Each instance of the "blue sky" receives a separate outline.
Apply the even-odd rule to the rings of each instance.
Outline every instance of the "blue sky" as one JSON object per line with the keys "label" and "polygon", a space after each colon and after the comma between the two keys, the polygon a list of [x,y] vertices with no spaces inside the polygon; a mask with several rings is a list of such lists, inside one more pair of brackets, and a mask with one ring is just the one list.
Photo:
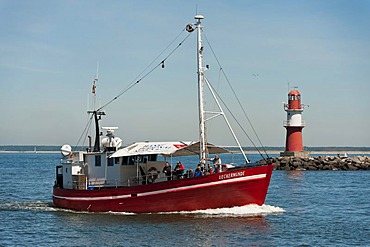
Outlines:
{"label": "blue sky", "polygon": [[[97,86],[98,97],[101,104],[108,102],[137,77],[148,64],[179,34],[186,24],[193,23],[196,10],[206,17],[203,21],[205,33],[262,141],[265,146],[285,146],[285,130],[282,122],[287,119],[282,103],[287,101],[288,86],[297,86],[302,95],[302,102],[310,106],[302,112],[306,126],[303,130],[303,141],[305,146],[370,146],[370,28],[370,1],[148,1],[52,1],[0,0],[0,103],[2,107],[0,130],[0,145],[15,144],[76,144],[87,122],[88,97],[96,71],[96,65],[99,60],[99,82]],[[194,140],[198,139],[197,95],[195,45],[195,32],[166,63],[166,67],[155,71],[148,77],[105,109],[108,115],[102,120],[102,126],[118,126],[116,133],[127,144],[137,141]],[[231,136],[221,129],[222,121],[216,122],[209,127],[209,141],[221,145],[234,145]],[[213,83],[224,93],[227,99],[230,95],[222,81],[218,81],[218,68],[209,49],[205,53],[205,61],[212,68],[206,73]],[[242,145],[251,146],[249,142],[242,138]]]}

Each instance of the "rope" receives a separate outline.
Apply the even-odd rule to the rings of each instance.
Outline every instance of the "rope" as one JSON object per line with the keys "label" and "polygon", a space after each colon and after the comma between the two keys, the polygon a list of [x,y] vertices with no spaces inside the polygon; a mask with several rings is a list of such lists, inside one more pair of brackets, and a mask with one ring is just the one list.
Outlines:
{"label": "rope", "polygon": [[155,61],[173,44],[184,31],[185,30],[184,28],[169,45],[151,62],[134,80],[130,83],[128,87],[123,90],[116,96],[98,109],[97,111],[99,111],[106,107],[125,93],[140,82],[149,75],[156,69],[160,66],[164,69],[164,64],[167,59],[186,41],[191,34],[190,32],[171,52],[159,63],[146,73],[139,79],[137,80],[148,68],[150,68]]}
{"label": "rope", "polygon": [[[208,83],[214,91],[218,98],[223,104],[224,106],[227,110],[234,120],[238,125],[243,132],[251,143],[252,143],[253,147],[257,150],[261,157],[265,160],[264,156],[262,154],[253,141],[242,126],[235,116],[231,111],[229,107],[228,107],[224,101],[214,88],[208,79],[205,76],[205,78],[208,82]],[[266,153],[267,157],[269,156]]]}
{"label": "rope", "polygon": [[[206,35],[204,34],[205,39],[210,48],[212,53],[214,56],[220,68],[220,70],[224,76],[235,97],[247,120],[260,144],[263,149],[264,152],[268,158],[269,158],[268,154],[257,133],[246,112],[239,99],[228,78],[221,65],[221,64],[214,51],[208,40]],[[248,138],[254,146],[258,151],[262,157],[263,157],[259,150],[258,149],[254,144],[250,137],[247,135]],[[233,115],[234,120],[239,124],[239,125],[242,129],[245,134],[246,134],[245,130],[244,130],[235,118]],[[223,103],[226,107],[227,108],[226,104],[222,101]],[[228,109],[231,114],[232,114],[230,110]]]}
{"label": "rope", "polygon": [[[180,36],[186,29],[187,28],[185,28],[181,30],[181,31],[158,56],[154,58],[152,62],[147,66],[144,69],[138,76],[136,76],[134,80],[129,83],[127,87],[120,92],[120,93],[105,104],[96,110],[96,112],[101,110],[109,105],[140,82],[149,75],[156,69],[161,65],[163,69],[164,68],[164,64],[167,59],[171,57],[171,56],[188,38],[191,34],[190,32],[161,62],[160,63],[156,65],[146,73],[145,73],[161,55],[173,45],[173,44]],[[75,147],[76,148],[79,144],[84,135],[84,140],[86,140],[88,134],[88,130],[90,127],[92,122],[93,114],[92,114],[87,123],[84,130],[81,135]]]}
{"label": "rope", "polygon": [[[86,137],[88,133],[88,129],[90,128],[92,121],[93,115],[92,113],[81,135],[77,143],[74,148],[76,149],[78,146],[78,145],[80,142],[83,136],[85,135],[84,140],[86,140]],[[83,147],[83,144],[82,145]]]}

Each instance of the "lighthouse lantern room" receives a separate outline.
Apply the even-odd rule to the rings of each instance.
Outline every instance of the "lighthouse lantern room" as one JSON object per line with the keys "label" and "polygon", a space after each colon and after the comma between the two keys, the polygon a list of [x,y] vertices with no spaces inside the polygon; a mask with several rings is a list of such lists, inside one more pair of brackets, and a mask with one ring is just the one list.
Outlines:
{"label": "lighthouse lantern room", "polygon": [[285,151],[279,154],[282,156],[286,156],[307,157],[308,153],[303,151],[302,133],[302,129],[306,126],[302,119],[302,115],[303,109],[305,105],[301,104],[301,95],[298,90],[294,89],[289,92],[288,97],[288,103],[284,103],[284,109],[287,113],[287,120],[283,122],[286,129],[286,142]]}

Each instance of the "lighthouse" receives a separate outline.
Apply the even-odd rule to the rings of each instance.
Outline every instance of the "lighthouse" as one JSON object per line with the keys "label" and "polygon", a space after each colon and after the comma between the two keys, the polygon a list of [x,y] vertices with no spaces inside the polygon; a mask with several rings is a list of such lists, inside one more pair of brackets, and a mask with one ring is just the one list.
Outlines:
{"label": "lighthouse", "polygon": [[282,156],[288,156],[303,157],[307,157],[308,153],[303,151],[302,130],[305,126],[304,122],[302,119],[302,115],[303,109],[305,105],[301,104],[301,95],[299,91],[293,88],[288,94],[288,103],[284,103],[284,109],[287,113],[287,120],[283,122],[286,129],[286,140],[285,151],[279,154]]}

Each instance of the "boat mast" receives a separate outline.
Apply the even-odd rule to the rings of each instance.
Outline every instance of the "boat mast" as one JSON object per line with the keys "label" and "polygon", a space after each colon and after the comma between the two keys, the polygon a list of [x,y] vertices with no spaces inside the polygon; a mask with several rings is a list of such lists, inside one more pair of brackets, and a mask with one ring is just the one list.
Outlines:
{"label": "boat mast", "polygon": [[99,64],[97,61],[97,70],[96,75],[94,79],[92,88],[93,100],[93,109],[92,111],[88,111],[88,114],[93,114],[94,118],[95,126],[95,139],[93,152],[99,152],[100,150],[100,135],[99,120],[101,120],[101,116],[106,114],[105,113],[104,111],[96,110],[96,85],[98,82],[98,76]]}
{"label": "boat mast", "polygon": [[[199,156],[201,162],[205,163],[206,158],[207,154],[207,148],[206,146],[207,142],[205,122],[217,116],[222,115],[224,118],[237,144],[247,163],[250,163],[244,152],[230,124],[226,116],[223,111],[221,106],[212,88],[207,80],[204,75],[205,70],[203,66],[203,46],[201,34],[202,31],[201,20],[205,18],[201,15],[197,15],[194,17],[197,21],[196,25],[197,29],[197,62],[198,84],[198,90],[199,112],[199,124],[200,146],[200,152]],[[220,112],[209,112],[205,111],[204,106],[204,88],[205,84],[207,85],[212,94],[215,101],[219,108]],[[215,114],[211,117],[206,120],[206,114]]]}
{"label": "boat mast", "polygon": [[201,35],[202,28],[201,24],[201,20],[205,18],[201,15],[197,15],[193,18],[197,20],[196,26],[197,28],[197,63],[198,85],[198,93],[199,115],[199,126],[200,148],[200,152],[199,156],[201,162],[205,162],[206,156],[206,142],[205,123],[204,100],[204,94],[203,83],[204,79],[203,60],[203,47]]}

